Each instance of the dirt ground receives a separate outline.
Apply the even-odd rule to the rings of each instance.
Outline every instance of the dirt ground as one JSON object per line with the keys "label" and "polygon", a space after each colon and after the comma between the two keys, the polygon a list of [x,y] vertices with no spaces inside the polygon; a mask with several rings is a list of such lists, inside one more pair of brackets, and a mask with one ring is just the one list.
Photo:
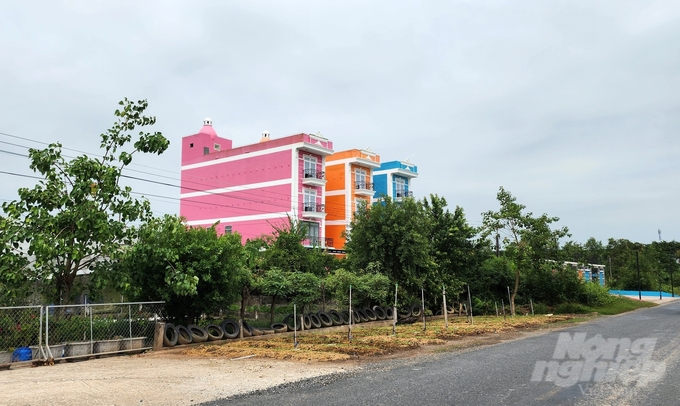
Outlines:
{"label": "dirt ground", "polygon": [[261,389],[307,378],[346,371],[358,367],[351,364],[341,365],[295,362],[253,358],[238,360],[210,358],[190,358],[178,355],[158,353],[105,358],[69,363],[60,363],[53,366],[19,368],[0,372],[0,406],[39,405],[189,405],[250,391]]}

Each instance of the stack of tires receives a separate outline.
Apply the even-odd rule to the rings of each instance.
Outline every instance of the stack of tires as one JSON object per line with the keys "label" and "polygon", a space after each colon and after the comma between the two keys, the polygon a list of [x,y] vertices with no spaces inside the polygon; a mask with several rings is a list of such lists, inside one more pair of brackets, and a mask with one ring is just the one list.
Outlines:
{"label": "stack of tires", "polygon": [[[394,316],[392,307],[373,306],[372,308],[356,308],[352,310],[352,314],[347,310],[331,310],[327,312],[308,313],[295,319],[293,314],[287,315],[281,323],[274,323],[268,328],[261,328],[252,326],[243,321],[243,337],[248,337],[287,332],[302,329],[303,322],[305,330],[344,325],[362,323],[380,320],[392,320]],[[238,321],[226,318],[220,325],[213,324],[203,327],[193,324],[186,326],[166,323],[164,334],[164,346],[169,347],[188,344],[239,338],[240,330]],[[421,309],[419,305],[414,305],[404,310],[398,311],[398,318],[407,318],[420,315]]]}

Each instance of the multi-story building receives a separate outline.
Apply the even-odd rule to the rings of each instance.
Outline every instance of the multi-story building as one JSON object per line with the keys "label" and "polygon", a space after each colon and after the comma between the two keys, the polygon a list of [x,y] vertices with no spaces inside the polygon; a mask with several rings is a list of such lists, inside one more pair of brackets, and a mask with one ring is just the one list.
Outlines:
{"label": "multi-story building", "polygon": [[399,201],[406,197],[412,197],[413,193],[411,186],[411,180],[418,177],[417,166],[407,161],[390,161],[381,163],[380,168],[374,170],[373,175],[374,197],[376,199],[387,196],[395,201]]}
{"label": "multi-story building", "polygon": [[306,223],[308,231],[308,237],[304,245],[326,247],[325,234],[325,159],[333,153],[333,143],[319,134],[298,134],[271,140],[269,133],[264,132],[259,142],[234,148],[231,140],[217,136],[210,119],[205,119],[202,129],[196,134],[182,138],[180,215],[185,217],[189,225],[209,226],[219,221],[218,232],[239,232],[245,240],[272,233],[274,225],[281,225],[289,218]]}
{"label": "multi-story building", "polygon": [[332,240],[334,249],[343,250],[345,243],[345,234],[355,212],[361,204],[369,205],[374,192],[371,180],[373,171],[380,167],[380,157],[376,154],[369,150],[353,149],[334,153],[326,159],[326,175],[327,181],[325,199],[327,211],[326,226],[326,236]]}

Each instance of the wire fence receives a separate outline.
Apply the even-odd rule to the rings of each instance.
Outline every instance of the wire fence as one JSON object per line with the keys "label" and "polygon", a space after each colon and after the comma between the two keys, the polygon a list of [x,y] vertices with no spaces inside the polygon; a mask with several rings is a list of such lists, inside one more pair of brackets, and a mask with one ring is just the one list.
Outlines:
{"label": "wire fence", "polygon": [[146,350],[153,346],[155,322],[165,320],[164,302],[136,302],[128,303],[66,305],[57,305],[22,307],[0,307],[0,365],[23,361],[67,359],[95,355],[111,354]]}

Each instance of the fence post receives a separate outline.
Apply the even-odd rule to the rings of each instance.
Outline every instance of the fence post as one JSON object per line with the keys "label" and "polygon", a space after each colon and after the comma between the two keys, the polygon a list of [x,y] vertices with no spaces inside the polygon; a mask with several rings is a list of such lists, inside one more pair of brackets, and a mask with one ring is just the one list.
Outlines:
{"label": "fence post", "polygon": [[397,300],[398,284],[395,284],[395,298],[393,310],[393,335],[396,335],[396,325],[398,317],[397,312]]}
{"label": "fence post", "polygon": [[495,306],[496,317],[500,316],[499,315],[498,312],[497,301],[494,302]]}
{"label": "fence post", "polygon": [[352,320],[353,316],[352,301],[352,287],[350,283],[349,288],[349,313],[348,334],[348,339],[351,343],[352,337]]}
{"label": "fence post", "polygon": [[163,345],[165,330],[165,323],[163,322],[156,322],[154,332],[153,351],[158,351],[162,349]]}
{"label": "fence post", "polygon": [[90,319],[90,354],[94,354],[93,345],[93,320],[92,309],[90,308],[88,309],[87,303],[85,309],[89,311]]}
{"label": "fence post", "polygon": [[425,316],[424,297],[424,288],[421,287],[421,296],[422,300],[421,309],[423,320],[423,331],[426,331],[426,320]]}
{"label": "fence post", "polygon": [[470,316],[471,324],[474,324],[473,313],[472,305],[471,301],[471,297],[469,283],[468,286],[468,300],[470,312]]}
{"label": "fence post", "polygon": [[502,309],[504,320],[505,321],[506,321],[506,317],[504,305],[504,299],[502,299]]}
{"label": "fence post", "polygon": [[443,284],[442,288],[443,298],[443,311],[445,323],[445,328],[448,329],[448,312],[447,308],[446,299],[445,287]]}
{"label": "fence post", "polygon": [[296,304],[294,304],[294,349],[297,349],[297,344],[298,346],[297,339],[297,319],[296,308]]}
{"label": "fence post", "polygon": [[45,337],[45,341],[47,350],[48,358],[54,359],[53,355],[49,346],[49,306],[46,307],[45,318],[45,333],[46,333]]}
{"label": "fence post", "polygon": [[530,303],[532,315],[532,316],[536,315],[534,313],[533,303],[531,297],[530,299]]}
{"label": "fence post", "polygon": [[131,320],[131,305],[128,305],[129,327],[129,338],[132,339],[132,331]]}

